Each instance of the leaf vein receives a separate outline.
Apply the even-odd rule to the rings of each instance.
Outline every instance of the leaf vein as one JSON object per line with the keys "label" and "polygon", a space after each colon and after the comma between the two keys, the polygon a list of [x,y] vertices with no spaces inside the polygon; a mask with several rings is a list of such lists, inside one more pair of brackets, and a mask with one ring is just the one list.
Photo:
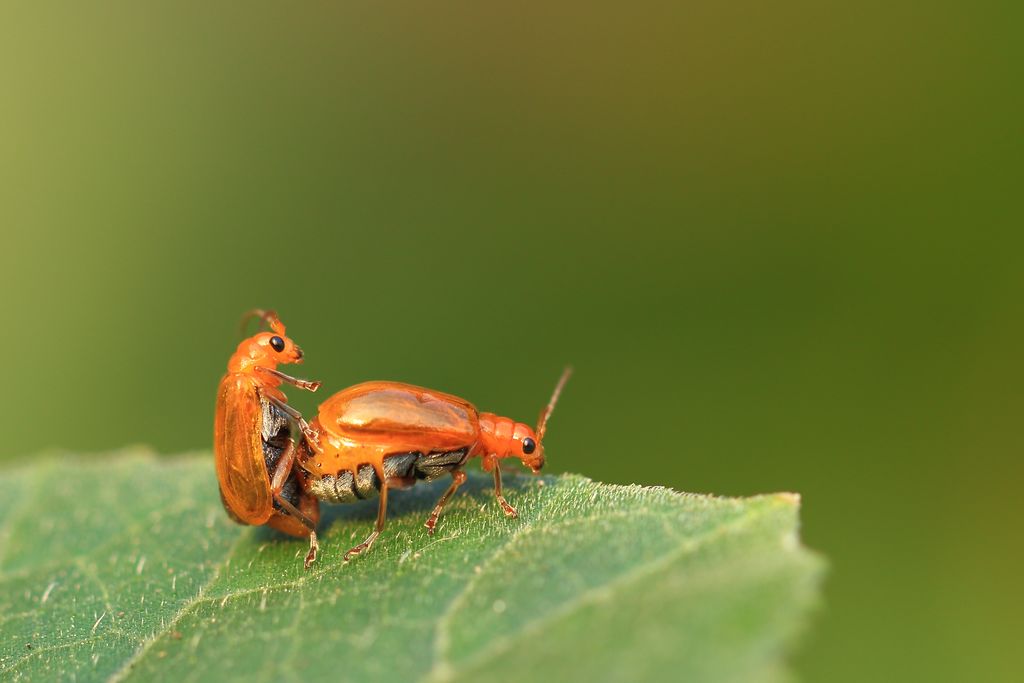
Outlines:
{"label": "leaf vein", "polygon": [[[442,653],[446,665],[428,673],[425,680],[432,681],[450,681],[461,671],[476,666],[512,649],[515,643],[534,634],[546,625],[568,617],[580,609],[601,599],[611,590],[618,589],[654,574],[682,558],[694,552],[710,541],[740,529],[764,514],[768,507],[750,509],[741,516],[722,523],[696,537],[684,538],[682,543],[655,560],[639,565],[610,581],[586,590],[557,609],[522,624],[515,633],[495,640],[488,646],[458,666],[453,666],[447,659],[447,653]],[[447,627],[456,612],[454,608],[440,621]],[[495,553],[493,557],[507,550],[509,544]],[[469,585],[459,596],[468,594]],[[570,521],[579,522],[585,518],[578,518]],[[656,514],[645,511],[648,515]]]}

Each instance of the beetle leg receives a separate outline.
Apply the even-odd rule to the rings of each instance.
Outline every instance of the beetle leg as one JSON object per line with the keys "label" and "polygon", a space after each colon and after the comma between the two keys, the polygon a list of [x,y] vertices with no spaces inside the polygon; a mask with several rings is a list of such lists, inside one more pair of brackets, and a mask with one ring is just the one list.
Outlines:
{"label": "beetle leg", "polygon": [[287,445],[277,463],[271,479],[271,491],[274,496],[280,494],[288,477],[292,470],[295,462],[296,453],[295,442],[290,436],[287,440]]}
{"label": "beetle leg", "polygon": [[304,526],[312,532],[315,525],[311,519],[279,494],[274,494],[274,501],[280,505],[287,514],[295,518]]}
{"label": "beetle leg", "polygon": [[428,535],[433,535],[434,533],[438,518],[443,508],[454,493],[466,480],[466,474],[461,470],[453,470],[451,474],[453,481],[437,503],[424,525],[427,529]]}
{"label": "beetle leg", "polygon": [[297,422],[299,427],[312,450],[317,453],[321,452],[318,435],[309,425],[300,412],[286,403],[272,396],[267,396],[266,399],[288,415]]}
{"label": "beetle leg", "polygon": [[308,570],[316,559],[319,548],[317,537],[315,529],[310,529],[310,547],[304,560],[304,568]]}
{"label": "beetle leg", "polygon": [[322,382],[305,380],[293,377],[281,372],[276,369],[257,365],[256,369],[268,373],[281,380],[299,388],[314,392],[320,388]]}
{"label": "beetle leg", "polygon": [[386,479],[380,489],[378,512],[377,518],[374,529],[363,542],[347,551],[344,556],[344,561],[348,561],[352,558],[368,550],[384,528],[386,519],[387,497],[389,485]]}
{"label": "beetle leg", "polygon": [[502,493],[502,488],[501,467],[495,467],[493,471],[494,474],[495,490],[496,497],[502,508],[506,516],[515,518],[519,516],[516,509],[507,502]]}
{"label": "beetle leg", "polygon": [[307,570],[312,565],[316,558],[319,548],[317,536],[315,530],[315,526],[312,520],[279,494],[275,493],[273,497],[276,503],[280,505],[284,512],[298,520],[309,532],[310,547],[304,560],[304,566]]}
{"label": "beetle leg", "polygon": [[294,439],[289,438],[287,445],[275,468],[271,482],[271,492],[274,499],[287,514],[295,518],[310,532],[310,548],[304,560],[304,567],[308,570],[316,558],[319,547],[314,522],[306,515],[280,495],[286,481],[294,466],[296,452]]}
{"label": "beetle leg", "polygon": [[273,396],[267,396],[266,399],[292,418],[304,425],[305,421],[300,412],[293,407]]}

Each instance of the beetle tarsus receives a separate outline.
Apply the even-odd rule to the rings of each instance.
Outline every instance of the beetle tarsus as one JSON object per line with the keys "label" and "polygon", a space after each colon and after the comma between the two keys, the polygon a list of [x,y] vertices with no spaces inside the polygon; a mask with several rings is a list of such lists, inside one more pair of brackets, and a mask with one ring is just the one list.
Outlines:
{"label": "beetle tarsus", "polygon": [[312,429],[305,420],[300,420],[300,429],[302,432],[305,440],[309,447],[314,453],[318,453],[322,451],[320,443],[319,433]]}
{"label": "beetle tarsus", "polygon": [[314,529],[310,531],[310,547],[304,559],[304,567],[307,571],[316,560],[319,548],[317,536]]}
{"label": "beetle tarsus", "polygon": [[369,550],[379,534],[380,533],[375,530],[368,536],[366,540],[346,552],[343,559],[346,562],[368,550]]}
{"label": "beetle tarsus", "polygon": [[514,518],[518,518],[518,513],[516,509],[504,499],[504,497],[499,495],[498,500],[502,508],[504,513],[507,517]]}

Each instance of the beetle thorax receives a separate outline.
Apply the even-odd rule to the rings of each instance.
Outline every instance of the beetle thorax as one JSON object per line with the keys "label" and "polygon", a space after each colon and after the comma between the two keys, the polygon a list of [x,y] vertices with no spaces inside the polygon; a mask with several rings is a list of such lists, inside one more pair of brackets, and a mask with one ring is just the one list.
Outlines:
{"label": "beetle thorax", "polygon": [[482,455],[493,455],[500,458],[512,456],[516,449],[516,428],[518,424],[512,419],[489,413],[481,413],[479,417],[480,433],[480,442],[478,447]]}
{"label": "beetle thorax", "polygon": [[515,423],[511,419],[490,413],[479,413],[480,439],[478,448],[483,456],[492,455],[499,457],[508,457],[513,447],[512,439]]}
{"label": "beetle thorax", "polygon": [[252,339],[246,339],[239,344],[234,354],[229,358],[228,365],[229,372],[248,372],[257,365],[270,366],[272,367],[276,365],[266,357],[265,351]]}

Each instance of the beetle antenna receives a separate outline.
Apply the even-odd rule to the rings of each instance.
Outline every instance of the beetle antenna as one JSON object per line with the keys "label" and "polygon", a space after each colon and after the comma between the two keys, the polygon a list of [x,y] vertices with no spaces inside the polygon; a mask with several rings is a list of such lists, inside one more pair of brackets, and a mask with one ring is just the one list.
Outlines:
{"label": "beetle antenna", "polygon": [[540,415],[536,432],[539,441],[543,440],[546,429],[547,422],[555,406],[566,383],[571,375],[573,370],[571,366],[567,366],[564,370],[555,388],[548,404]]}
{"label": "beetle antenna", "polygon": [[249,321],[254,318],[258,318],[267,324],[272,331],[282,336],[285,336],[285,326],[280,320],[276,312],[272,310],[257,309],[253,309],[243,314],[240,324],[240,332],[243,337],[247,336],[246,334]]}

